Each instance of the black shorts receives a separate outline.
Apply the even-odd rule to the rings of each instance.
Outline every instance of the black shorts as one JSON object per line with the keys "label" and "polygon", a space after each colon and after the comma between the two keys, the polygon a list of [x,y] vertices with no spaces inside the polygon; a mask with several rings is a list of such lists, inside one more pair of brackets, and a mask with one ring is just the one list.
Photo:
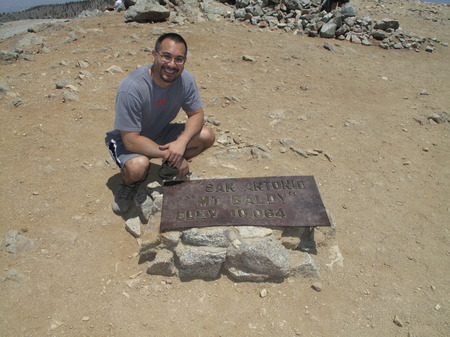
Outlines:
{"label": "black shorts", "polygon": [[[105,139],[105,143],[111,155],[111,156],[119,167],[122,168],[128,160],[137,157],[144,156],[143,154],[135,153],[131,152],[127,150],[119,133],[118,132],[113,135],[108,135]],[[185,124],[181,123],[172,123],[165,127],[158,136],[153,141],[160,145],[166,144],[176,140],[180,134],[184,131]]]}

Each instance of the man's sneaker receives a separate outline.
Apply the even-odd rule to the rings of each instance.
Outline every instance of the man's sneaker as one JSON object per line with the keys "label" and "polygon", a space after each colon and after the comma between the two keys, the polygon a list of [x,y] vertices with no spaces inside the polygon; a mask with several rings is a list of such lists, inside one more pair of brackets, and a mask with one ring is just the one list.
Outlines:
{"label": "man's sneaker", "polygon": [[112,204],[112,209],[114,213],[120,215],[126,213],[130,208],[132,204],[134,197],[136,193],[136,184],[132,185],[122,184],[115,195]]}
{"label": "man's sneaker", "polygon": [[172,180],[176,179],[179,173],[178,169],[176,167],[172,166],[170,166],[167,162],[163,162],[161,166],[158,171],[158,174],[163,181]]}

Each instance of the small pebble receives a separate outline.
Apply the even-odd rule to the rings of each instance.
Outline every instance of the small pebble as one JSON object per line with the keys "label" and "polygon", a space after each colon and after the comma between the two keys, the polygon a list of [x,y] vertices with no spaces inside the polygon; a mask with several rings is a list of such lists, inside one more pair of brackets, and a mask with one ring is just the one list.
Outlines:
{"label": "small pebble", "polygon": [[268,293],[267,291],[268,290],[264,288],[264,290],[263,288],[260,292],[260,297],[262,298],[266,297]]}
{"label": "small pebble", "polygon": [[333,156],[327,153],[324,154],[327,159],[331,162],[333,161]]}
{"label": "small pebble", "polygon": [[311,287],[314,290],[318,292],[321,292],[322,288],[322,287],[321,283],[317,282],[316,282],[312,284]]}
{"label": "small pebble", "polygon": [[395,316],[393,319],[393,322],[399,327],[403,327],[404,324],[400,318],[396,315]]}

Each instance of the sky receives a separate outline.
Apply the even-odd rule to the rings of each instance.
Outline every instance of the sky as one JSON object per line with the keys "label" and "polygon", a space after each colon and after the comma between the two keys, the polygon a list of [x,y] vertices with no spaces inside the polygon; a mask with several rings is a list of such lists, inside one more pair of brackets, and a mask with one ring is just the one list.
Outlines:
{"label": "sky", "polygon": [[62,0],[0,0],[0,13],[20,11],[28,9],[35,6],[47,4],[59,4],[68,2],[83,1],[81,0],[72,0],[68,1]]}
{"label": "sky", "polygon": [[[21,11],[28,9],[35,6],[47,4],[56,4],[65,3],[70,1],[58,0],[0,0],[0,13]],[[450,0],[420,0],[427,2],[434,2],[439,3],[450,4]],[[71,0],[70,2],[75,1],[83,1],[81,0]],[[112,4],[115,1],[111,0]]]}

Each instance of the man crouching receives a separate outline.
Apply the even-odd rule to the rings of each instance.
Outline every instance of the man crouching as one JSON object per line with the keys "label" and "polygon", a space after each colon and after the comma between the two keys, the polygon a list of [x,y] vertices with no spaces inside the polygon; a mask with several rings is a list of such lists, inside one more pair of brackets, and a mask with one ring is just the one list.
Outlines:
{"label": "man crouching", "polygon": [[[150,158],[161,158],[163,163],[160,170],[160,175],[163,179],[171,176],[171,171],[175,170],[175,176],[181,179],[186,177],[189,172],[188,160],[196,156],[213,145],[215,138],[214,132],[209,128],[204,126],[204,115],[203,106],[196,83],[192,75],[184,68],[187,58],[187,43],[180,35],[173,33],[168,33],[158,37],[152,54],[153,64],[141,67],[130,74],[121,82],[117,91],[114,129],[108,132],[105,141],[111,155],[121,169],[123,183],[116,194],[112,205],[113,211],[117,214],[122,214],[128,211],[135,195],[137,184],[145,179],[150,166]],[[188,116],[186,123],[172,123],[181,108]]]}

